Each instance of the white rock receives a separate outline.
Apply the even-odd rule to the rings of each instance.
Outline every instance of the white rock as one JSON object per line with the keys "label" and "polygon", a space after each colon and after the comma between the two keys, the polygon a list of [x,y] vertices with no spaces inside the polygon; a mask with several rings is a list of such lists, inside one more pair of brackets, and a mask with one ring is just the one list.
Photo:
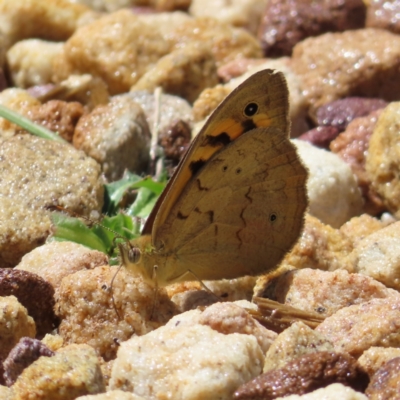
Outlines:
{"label": "white rock", "polygon": [[192,400],[196,399],[219,400],[231,399],[233,394],[237,387],[262,373],[263,354],[254,336],[234,333],[225,335],[217,332],[210,327],[197,324],[192,326],[175,324],[174,326],[165,326],[140,337],[134,337],[127,341],[122,343],[113,366],[110,384],[110,390],[119,389],[132,392],[149,400],[156,399]]}
{"label": "white rock", "polygon": [[323,222],[337,228],[353,217],[362,214],[363,200],[355,178],[349,166],[335,154],[316,147],[304,141],[298,140],[292,140],[297,147],[300,157],[309,170],[309,177],[307,186],[309,199],[309,210],[310,214],[318,218]]}

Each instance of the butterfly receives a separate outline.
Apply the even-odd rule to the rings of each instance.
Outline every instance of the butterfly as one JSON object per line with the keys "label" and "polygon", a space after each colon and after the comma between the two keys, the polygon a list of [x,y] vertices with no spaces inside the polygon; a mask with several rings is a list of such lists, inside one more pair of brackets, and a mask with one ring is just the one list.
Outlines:
{"label": "butterfly", "polygon": [[154,285],[163,286],[182,281],[232,279],[247,275],[260,275],[274,269],[295,243],[303,226],[304,213],[308,204],[306,188],[307,172],[289,138],[290,129],[288,91],[284,74],[271,70],[263,70],[251,76],[228,95],[214,111],[192,143],[160,197],[146,222],[141,237],[119,247],[121,261],[128,271],[141,274],[146,281]]}

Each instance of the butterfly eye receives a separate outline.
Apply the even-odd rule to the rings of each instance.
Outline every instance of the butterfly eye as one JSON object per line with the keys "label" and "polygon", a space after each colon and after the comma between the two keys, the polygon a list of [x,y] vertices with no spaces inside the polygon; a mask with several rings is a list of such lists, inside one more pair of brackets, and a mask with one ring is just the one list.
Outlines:
{"label": "butterfly eye", "polygon": [[272,223],[275,222],[277,219],[277,214],[275,213],[271,213],[269,217],[271,223],[272,221]]}
{"label": "butterfly eye", "polygon": [[141,255],[141,253],[139,249],[135,247],[133,247],[129,249],[128,254],[128,258],[131,263],[135,263],[135,264],[139,262]]}
{"label": "butterfly eye", "polygon": [[248,117],[250,117],[256,114],[258,110],[259,107],[257,103],[252,102],[247,105],[244,110],[244,114]]}

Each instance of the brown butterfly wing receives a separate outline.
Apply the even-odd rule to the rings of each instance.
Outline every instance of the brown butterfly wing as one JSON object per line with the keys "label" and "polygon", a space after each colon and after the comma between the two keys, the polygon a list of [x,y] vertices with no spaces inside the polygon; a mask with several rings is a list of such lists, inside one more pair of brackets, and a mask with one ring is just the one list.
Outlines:
{"label": "brown butterfly wing", "polygon": [[157,248],[163,244],[158,239],[157,231],[163,225],[187,184],[193,177],[207,162],[213,155],[234,141],[244,133],[257,127],[277,126],[284,132],[289,132],[288,103],[288,93],[285,79],[282,73],[269,70],[263,70],[253,75],[244,82],[228,95],[226,99],[218,106],[194,140],[185,156],[180,163],[175,173],[171,178],[167,186],[158,200],[144,227],[142,234],[151,234],[153,244]]}
{"label": "brown butterfly wing", "polygon": [[296,241],[303,226],[303,216],[307,206],[306,182],[307,178],[307,171],[300,161],[294,145],[290,141],[286,133],[276,128],[258,128],[245,133],[210,159],[204,167],[188,183],[164,224],[158,230],[157,239],[163,243],[163,248],[171,257],[171,266],[167,262],[168,275],[165,282],[193,279],[192,275],[184,274],[189,270],[193,271],[199,279],[206,280],[235,278],[245,275],[258,275],[275,268]]}

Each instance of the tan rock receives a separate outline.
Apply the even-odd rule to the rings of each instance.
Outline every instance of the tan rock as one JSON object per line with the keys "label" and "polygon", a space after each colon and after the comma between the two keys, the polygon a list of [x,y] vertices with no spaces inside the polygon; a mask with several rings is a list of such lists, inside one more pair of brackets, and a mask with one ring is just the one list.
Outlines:
{"label": "tan rock", "polygon": [[99,362],[96,353],[90,346],[84,345],[67,347],[61,352],[56,353],[53,357],[41,357],[22,372],[13,386],[14,400],[24,400],[28,398],[34,400],[72,400],[79,396],[87,394],[104,392],[105,388]]}
{"label": "tan rock", "polygon": [[100,164],[105,175],[110,182],[121,178],[125,170],[139,174],[145,171],[148,166],[151,135],[145,115],[141,107],[128,95],[114,96],[108,104],[96,106],[91,113],[82,117],[77,125],[73,139],[73,143],[75,147],[82,150]]}
{"label": "tan rock", "polygon": [[314,353],[322,351],[334,351],[333,344],[323,337],[323,335],[317,333],[302,322],[295,322],[281,333],[278,336],[267,351],[263,371],[264,373],[282,367],[287,363],[305,354]]}
{"label": "tan rock", "polygon": [[63,43],[58,43],[35,39],[26,39],[18,42],[9,49],[6,56],[12,83],[16,86],[22,88],[27,88],[31,86],[50,83],[53,73],[52,66],[54,59],[62,54],[63,48]]}
{"label": "tan rock", "polygon": [[320,399],[329,400],[336,400],[340,398],[342,400],[368,400],[367,396],[349,387],[339,383],[335,383],[320,389],[304,395],[293,395],[282,397],[277,398],[276,400],[322,400]]}
{"label": "tan rock", "polygon": [[368,151],[370,138],[376,125],[381,109],[363,117],[355,118],[340,135],[330,143],[330,150],[334,153],[339,155],[351,168],[358,181],[359,186],[366,202],[364,206],[365,211],[374,215],[385,210],[382,200],[373,188],[365,168],[366,158]]}
{"label": "tan rock", "polygon": [[266,0],[236,0],[232,1],[222,0],[217,1],[213,0],[192,0],[189,10],[190,14],[196,17],[212,17],[216,18],[222,22],[238,27],[242,27],[247,29],[254,34],[257,32],[262,13],[268,1]]}
{"label": "tan rock", "polygon": [[225,400],[231,399],[234,391],[240,384],[246,382],[256,376],[262,371],[263,355],[255,337],[238,333],[224,334],[218,332],[207,326],[196,324],[189,326],[183,326],[175,323],[158,329],[140,337],[134,337],[127,341],[122,343],[114,363],[110,385],[111,390],[119,389],[137,394],[146,398],[161,398],[168,397],[178,400],[207,399],[212,400],[216,399]]}
{"label": "tan rock", "polygon": [[353,249],[353,245],[352,240],[338,230],[333,228],[329,225],[326,225],[316,218],[308,214],[306,214],[304,227],[302,233],[294,247],[285,257],[281,264],[291,266],[297,268],[305,268],[320,269],[329,271],[333,271],[337,269],[344,269],[351,271],[353,266],[348,257]]}
{"label": "tan rock", "polygon": [[87,18],[87,14],[92,14],[89,8],[82,4],[72,3],[67,0],[6,0],[1,2],[0,7],[0,30],[6,35],[9,46],[20,40],[30,38],[40,38],[53,41],[59,41],[66,40],[75,30],[78,25],[81,18]]}
{"label": "tan rock", "polygon": [[400,38],[396,35],[383,30],[368,28],[370,29],[351,30],[340,33],[329,33],[313,38],[309,38],[297,44],[293,49],[292,65],[294,72],[300,75],[304,94],[314,108],[334,100],[348,96],[378,97],[390,100],[398,98],[400,83],[397,79],[400,67]]}
{"label": "tan rock", "polygon": [[24,134],[1,140],[0,153],[0,178],[2,182],[0,193],[0,251],[1,255],[0,260],[3,267],[13,267],[18,264],[24,255],[43,243],[50,233],[51,223],[51,213],[45,207],[57,204],[83,215],[89,215],[92,210],[100,212],[103,201],[103,180],[100,174],[100,166],[92,159],[85,156],[83,152],[74,149],[71,145],[43,139]]}
{"label": "tan rock", "polygon": [[106,393],[105,393],[94,395],[81,396],[75,399],[76,400],[147,400],[142,397],[134,394],[133,393],[125,392],[121,390],[113,390]]}
{"label": "tan rock", "polygon": [[371,180],[373,189],[379,194],[388,210],[398,217],[400,216],[400,183],[399,179],[400,169],[400,157],[398,133],[400,129],[400,102],[393,102],[386,107],[380,115],[370,140],[366,162],[366,170],[368,174],[368,178]]}
{"label": "tan rock", "polygon": [[367,236],[358,242],[350,256],[352,258],[355,272],[369,276],[381,282],[387,286],[400,290],[400,222],[396,222]]}
{"label": "tan rock", "polygon": [[36,334],[36,327],[33,318],[29,316],[26,308],[21,305],[15,296],[9,296],[5,297],[0,297],[0,359],[3,361],[11,350],[18,342],[23,337],[29,337],[34,338]]}
{"label": "tan rock", "polygon": [[379,299],[373,299],[367,302],[343,308],[324,320],[315,330],[323,335],[334,344],[336,351],[343,352],[347,352],[358,358],[364,351],[373,346],[390,347],[400,347],[400,296],[393,296]]}
{"label": "tan rock", "polygon": [[212,53],[208,46],[202,46],[188,44],[181,49],[177,49],[163,57],[151,68],[131,87],[131,91],[136,91],[145,90],[152,93],[157,87],[161,87],[164,92],[182,97],[192,103],[205,88],[215,86],[218,82],[216,62]]}
{"label": "tan rock", "polygon": [[378,347],[371,347],[362,353],[358,360],[360,365],[369,375],[371,377],[375,374],[378,369],[382,367],[385,363],[396,357],[400,357],[400,348],[388,347],[390,348]]}
{"label": "tan rock", "polygon": [[59,287],[64,277],[80,270],[91,269],[100,266],[108,264],[108,257],[103,253],[99,251],[90,249],[77,243],[65,241],[59,242],[53,241],[37,248],[25,255],[15,269],[27,271],[34,273],[40,276],[52,285],[56,291]]}
{"label": "tan rock", "polygon": [[264,292],[268,293],[268,297],[279,302],[305,311],[317,313],[325,317],[332,315],[339,310],[350,305],[364,303],[376,298],[385,298],[398,297],[400,300],[400,294],[396,291],[388,288],[381,283],[369,277],[359,274],[349,274],[346,270],[326,271],[304,269],[287,272],[265,284],[262,290],[258,289],[260,293],[256,293],[257,296]]}
{"label": "tan rock", "polygon": [[[56,295],[56,303],[55,310],[61,321],[59,332],[66,344],[79,343],[86,343],[93,347],[106,361],[115,357],[119,344],[134,335],[143,335],[169,320],[175,312],[174,306],[161,290],[157,296],[153,288],[143,282],[140,276],[134,276],[122,268],[117,274],[117,269],[104,266],[89,270],[81,270],[64,278]],[[112,289],[109,289],[112,279],[114,279]]]}

